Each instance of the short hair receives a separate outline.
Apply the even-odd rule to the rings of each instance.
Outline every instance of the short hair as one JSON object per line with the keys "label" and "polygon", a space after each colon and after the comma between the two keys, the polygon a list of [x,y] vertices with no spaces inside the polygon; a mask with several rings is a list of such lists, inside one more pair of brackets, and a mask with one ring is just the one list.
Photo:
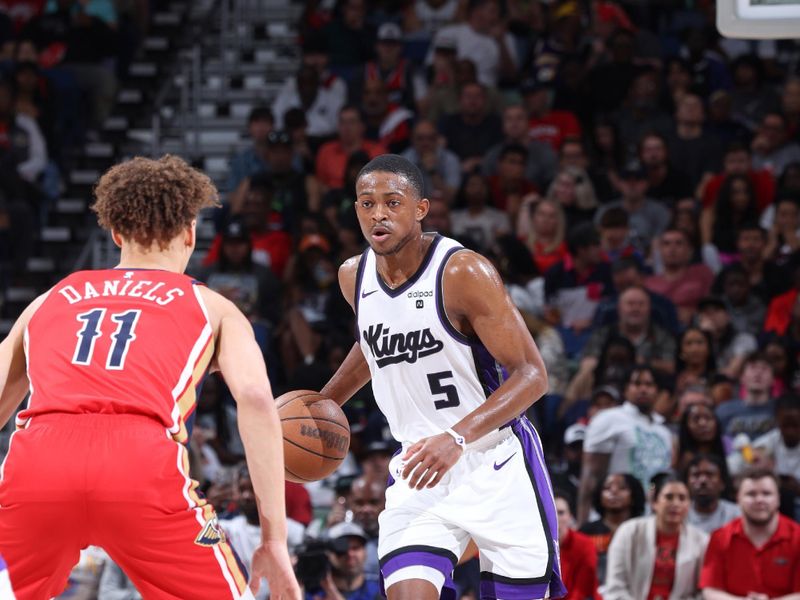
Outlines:
{"label": "short hair", "polygon": [[[654,367],[648,363],[640,363],[634,365],[628,370],[624,379],[625,386],[631,383],[635,375],[645,372],[651,375],[656,385],[659,386],[659,380],[658,375]],[[646,289],[640,286],[634,286],[640,289],[647,293]]]}
{"label": "short hair", "polygon": [[781,411],[800,410],[800,397],[793,394],[784,394],[777,399],[775,407],[775,413]]}
{"label": "short hair", "polygon": [[265,106],[257,106],[252,109],[249,114],[248,119],[248,123],[252,123],[256,121],[265,121],[274,122],[274,116],[270,108]]}
{"label": "short hair", "polygon": [[599,224],[601,229],[606,228],[620,228],[629,226],[629,215],[622,207],[611,207],[605,211],[600,218]]}
{"label": "short hair", "polygon": [[625,257],[620,257],[611,264],[611,268],[612,274],[620,273],[634,268],[638,273],[642,274],[642,266],[638,259],[632,256],[627,256]]}
{"label": "short hair", "polygon": [[100,226],[105,229],[117,231],[122,237],[136,242],[144,247],[150,247],[155,241],[163,251],[170,241],[193,222],[202,208],[218,206],[218,193],[210,178],[177,156],[166,155],[159,159],[137,157],[111,167],[100,179],[94,191],[96,200],[92,207],[97,216]]}
{"label": "short hair", "polygon": [[744,143],[740,141],[736,140],[729,142],[725,148],[723,156],[743,152],[749,155],[750,153],[750,148]]}
{"label": "short hair", "polygon": [[529,154],[527,148],[521,144],[517,143],[508,143],[503,146],[500,152],[499,156],[499,160],[501,160],[510,154],[515,154],[519,156],[523,157],[523,161],[527,159]]}
{"label": "short hair", "polygon": [[738,478],[737,492],[741,485],[746,480],[751,480],[755,481],[766,478],[772,479],[775,483],[777,488],[780,490],[780,483],[778,478],[774,471],[766,468],[747,468]]}
{"label": "short hair", "polygon": [[755,363],[760,362],[764,363],[768,365],[772,368],[772,364],[769,359],[765,351],[761,350],[756,350],[747,355],[742,365],[742,372],[747,365]]}
{"label": "short hair", "polygon": [[568,233],[566,242],[569,253],[574,255],[579,249],[589,247],[595,245],[599,245],[600,242],[598,234],[593,224],[586,222],[577,225],[570,229]]}
{"label": "short hair", "polygon": [[758,231],[761,235],[764,240],[768,239],[768,235],[767,231],[756,222],[749,221],[741,224],[738,228],[737,237],[746,232]]}
{"label": "short hair", "polygon": [[384,154],[373,159],[362,168],[357,177],[357,181],[367,174],[375,172],[387,172],[405,177],[408,181],[418,199],[424,198],[424,186],[422,173],[418,167],[404,157],[394,154]]}

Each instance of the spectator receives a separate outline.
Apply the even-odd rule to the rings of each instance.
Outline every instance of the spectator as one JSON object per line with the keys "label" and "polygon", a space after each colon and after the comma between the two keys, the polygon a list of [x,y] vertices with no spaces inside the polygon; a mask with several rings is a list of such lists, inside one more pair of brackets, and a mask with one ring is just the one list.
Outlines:
{"label": "spectator", "polygon": [[407,6],[404,15],[404,28],[408,31],[412,31],[422,35],[428,42],[437,31],[446,25],[455,21],[457,16],[461,9],[457,0],[417,0]]}
{"label": "spectator", "polygon": [[781,395],[787,392],[795,392],[797,388],[797,362],[791,346],[789,342],[786,338],[773,335],[767,333],[763,346],[763,350],[772,367],[775,378],[774,388],[776,391],[776,395]]}
{"label": "spectator", "polygon": [[621,172],[619,184],[621,193],[621,199],[602,206],[595,215],[594,220],[596,224],[600,222],[604,213],[614,207],[621,207],[628,213],[631,241],[642,253],[646,253],[653,239],[665,229],[669,221],[669,211],[661,204],[645,196],[648,184],[647,185],[646,173],[642,165],[637,161],[630,161]]}
{"label": "spectator", "polygon": [[[370,159],[387,151],[381,144],[364,139],[365,127],[361,114],[357,107],[350,105],[345,105],[339,112],[337,139],[326,143],[320,147],[316,160],[316,176],[325,191],[342,187],[344,182],[345,168],[348,157],[358,151],[365,151]],[[348,2],[360,2],[363,0],[348,0]]]}
{"label": "spectator", "polygon": [[605,581],[608,549],[613,538],[620,525],[632,518],[640,517],[645,511],[645,494],[640,482],[633,475],[617,473],[608,475],[598,483],[592,494],[592,504],[599,517],[596,521],[586,523],[580,527],[579,531],[592,539],[598,556],[598,580]]}
{"label": "spectator", "polygon": [[423,222],[423,231],[436,232],[448,237],[452,237],[451,224],[451,218],[449,205],[443,200],[434,198],[430,202],[430,206],[427,214]]}
{"label": "spectator", "polygon": [[361,103],[366,126],[365,137],[381,144],[391,152],[396,153],[402,152],[408,145],[410,136],[413,113],[407,108],[401,105],[390,103],[387,90],[386,84],[378,79],[373,79],[365,82],[362,89]]}
{"label": "spectator", "polygon": [[324,81],[318,68],[311,64],[306,63],[301,65],[296,74],[286,80],[272,103],[272,110],[279,128],[283,126],[286,113],[293,108],[299,108],[304,112],[307,123],[306,131],[309,136],[323,138],[336,133],[336,118],[346,101],[346,88],[343,82],[337,78],[331,83]]}
{"label": "spectator", "polygon": [[[340,227],[340,223],[345,222],[353,223],[355,219],[355,203],[356,199],[355,184],[358,173],[370,160],[368,155],[362,151],[357,151],[348,157],[345,169],[344,186],[340,188],[329,190],[322,199],[323,213],[329,230],[333,231]],[[359,235],[359,242],[363,238]]]}
{"label": "spectator", "polygon": [[664,231],[657,241],[663,266],[663,273],[649,277],[644,281],[647,288],[668,298],[677,307],[679,320],[686,326],[691,320],[696,312],[698,302],[709,294],[714,278],[712,271],[703,264],[691,264],[694,252],[691,241],[686,232],[675,228],[671,228]]}
{"label": "spectator", "polygon": [[[683,404],[678,433],[678,443],[676,457],[676,465],[678,469],[685,470],[693,458],[700,454],[714,455],[724,460],[731,448],[730,439],[724,436],[720,422],[714,412],[713,407],[707,394],[703,392],[701,397],[691,404],[686,405],[687,399],[682,397]],[[728,473],[727,466],[722,472],[725,479],[727,480]]]}
{"label": "spectator", "polygon": [[678,102],[675,113],[675,128],[669,139],[670,156],[674,161],[676,168],[687,174],[692,186],[697,186],[704,177],[719,171],[722,157],[722,150],[717,140],[704,132],[705,112],[701,98],[693,94],[687,94]]}
{"label": "spectator", "polygon": [[562,336],[570,336],[564,340],[569,354],[578,353],[590,334],[589,328],[600,299],[611,294],[612,288],[609,265],[602,261],[597,233],[591,224],[587,223],[578,226],[569,232],[567,240],[568,257],[555,265],[545,274],[545,298],[548,308],[546,316],[551,323],[559,325]]}
{"label": "spectator", "polygon": [[[376,58],[365,65],[362,80],[359,84],[364,87],[368,82],[379,81],[383,83],[387,93],[389,102],[395,106],[402,106],[412,110],[415,106],[413,84],[413,64],[403,57],[403,31],[397,24],[388,22],[382,24],[378,29],[375,47]],[[361,94],[352,94],[356,96]]]}
{"label": "spectator", "polygon": [[750,54],[736,57],[731,66],[731,71],[734,85],[731,91],[732,111],[733,118],[744,126],[750,131],[755,131],[758,127],[766,113],[776,111],[779,106],[779,98],[771,86],[765,86],[766,75],[763,63],[758,56]]}
{"label": "spectator", "polygon": [[757,222],[758,212],[754,190],[748,178],[742,175],[730,175],[725,181],[720,190],[719,197],[712,211],[704,211],[701,225],[704,237],[704,243],[713,243],[719,251],[724,263],[729,263],[734,261],[736,255],[738,231],[745,225]]}
{"label": "spectator", "polygon": [[355,523],[343,522],[330,528],[328,535],[332,549],[327,553],[330,564],[330,571],[324,576],[319,590],[305,590],[305,600],[371,600],[379,596],[381,588],[377,577],[364,572],[366,553],[366,537],[362,528]]}
{"label": "spectator", "polygon": [[756,339],[752,335],[745,333],[737,333],[734,329],[724,301],[717,297],[708,297],[698,302],[698,312],[696,323],[700,328],[711,335],[717,363],[717,372],[732,378],[738,378],[740,372],[748,354],[757,349]]}
{"label": "spectator", "polygon": [[[252,259],[253,263],[269,267],[277,277],[282,277],[291,252],[291,238],[285,231],[276,231],[270,227],[273,212],[271,207],[274,190],[270,178],[265,176],[252,178],[240,206],[230,206],[230,215],[240,215],[250,235],[252,246]],[[203,262],[203,266],[211,266],[219,259],[222,242],[222,236],[218,234],[214,239]]]}
{"label": "spectator", "polygon": [[755,440],[753,444],[753,448],[765,448],[775,458],[775,469],[780,481],[780,487],[791,492],[795,497],[800,496],[800,399],[793,395],[785,395],[778,399],[775,406],[775,419],[778,426]]}
{"label": "spectator", "polygon": [[787,133],[787,123],[785,117],[780,112],[770,112],[764,116],[760,127],[751,144],[753,155],[753,163],[756,169],[765,169],[771,172],[778,179],[782,174],[787,165],[796,162],[800,162],[800,145],[796,142],[790,140]]}
{"label": "spectator", "polygon": [[579,532],[574,529],[574,519],[568,495],[555,489],[554,494],[558,522],[559,544],[561,567],[561,577],[568,592],[563,600],[593,600],[599,597],[597,590],[597,552],[591,538]]}
{"label": "spectator", "polygon": [[234,155],[230,161],[226,189],[229,193],[242,194],[245,187],[240,187],[244,180],[260,172],[269,172],[269,166],[267,155],[267,138],[274,128],[274,121],[273,114],[269,108],[260,106],[252,109],[248,117],[248,134],[252,141],[252,146]]}
{"label": "spectator", "polygon": [[537,270],[541,273],[546,273],[549,268],[567,257],[567,249],[565,241],[566,219],[561,205],[557,202],[548,198],[537,199],[530,197],[524,200],[517,221],[517,236],[524,241],[536,264]]}
{"label": "spectator", "polygon": [[613,264],[631,257],[639,263],[644,265],[644,254],[630,242],[629,215],[624,208],[618,206],[605,210],[599,222],[599,228],[602,247],[607,260]]}
{"label": "spectator", "polygon": [[322,33],[326,41],[331,65],[342,72],[344,78],[349,80],[351,73],[350,69],[354,69],[367,62],[373,57],[374,51],[375,33],[366,22],[365,0],[344,0],[340,5],[340,14],[332,20],[323,28]]}
{"label": "spectator", "polygon": [[730,598],[790,598],[800,591],[800,525],[779,514],[778,509],[779,504],[778,481],[773,472],[757,470],[746,473],[740,483],[736,501],[743,515],[713,533],[709,542],[700,578],[700,586],[705,600],[722,600]]}
{"label": "spectator", "polygon": [[568,230],[582,223],[590,221],[598,204],[592,183],[585,171],[578,167],[572,166],[565,166],[560,169],[547,190],[546,197],[559,203],[565,212]]}
{"label": "spectator", "polygon": [[593,104],[598,112],[609,113],[620,107],[631,84],[638,73],[638,68],[634,63],[636,51],[635,37],[632,29],[618,27],[609,36],[605,43],[608,60],[592,68],[587,76],[587,83],[590,90]]}
{"label": "spectator", "polygon": [[418,120],[414,126],[411,138],[411,147],[402,152],[402,156],[416,165],[423,174],[424,189],[427,199],[440,198],[449,203],[453,198],[461,183],[461,168],[458,157],[441,143],[439,134],[433,122],[426,120]]}
{"label": "spectator", "polygon": [[[439,129],[446,141],[449,149],[457,155],[462,162],[461,166],[462,172],[467,173],[477,168],[481,165],[485,151],[501,141],[502,132],[500,118],[489,110],[487,90],[484,86],[478,83],[467,83],[462,87],[459,97],[459,112],[444,117],[439,125]],[[493,0],[481,0],[490,2]]]}
{"label": "spectator", "polygon": [[772,203],[776,189],[774,176],[766,169],[754,170],[750,150],[746,145],[738,141],[728,143],[723,158],[723,171],[707,178],[700,185],[698,189],[702,202],[704,211],[712,209],[718,200],[721,187],[728,177],[735,175],[746,176],[750,181],[755,192],[759,213]]}
{"label": "spectator", "polygon": [[522,204],[525,198],[537,193],[537,189],[534,183],[525,178],[525,166],[527,158],[527,149],[522,144],[512,144],[505,145],[501,151],[497,166],[497,174],[491,175],[488,179],[492,194],[493,205],[497,208],[503,210],[515,221]]}
{"label": "spectator", "polygon": [[455,205],[464,207],[452,211],[451,216],[452,233],[457,237],[465,236],[476,242],[478,250],[486,250],[497,237],[510,232],[511,228],[509,217],[506,213],[492,206],[489,185],[485,178],[478,172],[474,172],[465,176],[462,186],[455,200]]}
{"label": "spectator", "polygon": [[[665,136],[670,132],[671,120],[660,108],[658,104],[659,94],[659,80],[657,72],[651,68],[641,68],[627,91],[625,102],[612,116],[610,121],[600,121],[595,123],[595,132],[598,149],[602,149],[610,160],[606,161],[608,167],[614,166],[617,160],[629,160],[636,156],[638,143],[646,133],[655,132]],[[598,126],[603,127],[602,131],[598,131]],[[674,159],[674,154],[670,151],[670,156]],[[603,133],[602,137],[596,134]]]}
{"label": "spectator", "polygon": [[775,424],[775,401],[771,395],[773,380],[772,366],[762,352],[755,352],[749,356],[744,363],[741,376],[741,397],[717,406],[717,414],[719,418],[723,433],[733,438],[738,434],[745,433],[751,442],[769,431]]}
{"label": "spectator", "polygon": [[575,115],[569,111],[553,109],[554,91],[554,82],[550,80],[545,80],[541,73],[538,78],[525,79],[519,89],[523,95],[524,105],[529,114],[529,135],[530,139],[549,144],[555,152],[559,151],[564,141],[569,138],[579,138],[581,134],[581,127]]}
{"label": "spectator", "polygon": [[788,134],[790,138],[797,138],[800,131],[800,79],[796,78],[790,78],[784,85],[781,101],[782,111],[787,123]]}
{"label": "spectator", "polygon": [[691,496],[691,505],[689,509],[687,523],[709,534],[730,522],[741,515],[739,507],[734,503],[722,497],[727,492],[730,485],[724,458],[716,454],[698,454],[691,459],[686,467],[686,480]]}
{"label": "spectator", "polygon": [[[570,527],[574,528],[576,525],[574,521],[574,503],[577,493],[582,462],[583,446],[583,441],[585,437],[586,425],[581,422],[576,422],[565,429],[563,437],[563,461],[553,466],[550,470],[551,480],[554,490],[561,490],[569,501],[570,515]],[[562,528],[559,524],[559,533]]]}
{"label": "spectator", "polygon": [[584,523],[587,519],[591,492],[608,473],[630,473],[644,484],[648,484],[653,476],[669,469],[672,459],[672,437],[669,431],[663,424],[663,419],[652,411],[656,398],[657,386],[654,369],[648,365],[637,365],[631,370],[625,389],[625,402],[622,406],[603,411],[595,416],[588,428],[584,445],[584,463],[579,493],[578,520]]}
{"label": "spectator", "polygon": [[436,34],[432,44],[434,48],[444,39],[454,40],[458,59],[470,59],[477,67],[478,80],[482,85],[494,88],[502,77],[512,76],[516,68],[517,61],[512,38],[500,21],[500,7],[497,0],[470,0],[466,22],[443,26]]}
{"label": "spectator", "polygon": [[723,292],[722,296],[731,319],[732,326],[737,333],[745,333],[756,336],[762,331],[766,310],[763,300],[752,292],[747,272],[739,265],[733,265],[724,271],[720,278]]}
{"label": "spectator", "polygon": [[792,260],[800,248],[800,208],[797,197],[792,193],[778,194],[774,204],[767,208],[762,215],[760,223],[768,232],[768,243],[764,251],[765,259],[775,263],[780,266],[784,266]]}
{"label": "spectator", "polygon": [[648,184],[646,195],[665,204],[670,207],[679,199],[692,195],[693,189],[687,175],[674,167],[670,160],[666,138],[659,133],[648,133],[643,136],[638,147],[638,156],[646,171]]}
{"label": "spectator", "polygon": [[689,492],[685,483],[673,475],[663,475],[655,480],[653,491],[653,515],[629,520],[621,525],[610,544],[608,555],[608,565],[603,596],[606,600],[629,600],[663,598],[692,599],[698,596],[698,577],[708,539],[707,534],[686,523],[689,506]]}
{"label": "spectator", "polygon": [[547,144],[529,137],[529,120],[528,113],[523,105],[509,105],[503,110],[502,117],[504,140],[490,149],[485,155],[483,165],[484,172],[489,175],[495,175],[497,170],[499,158],[504,148],[511,144],[523,145],[527,151],[527,156],[524,173],[526,179],[536,184],[539,189],[545,189],[555,175],[557,167],[557,158],[551,147]]}
{"label": "spectator", "polygon": [[676,387],[679,391],[690,385],[710,385],[716,370],[716,363],[713,351],[713,343],[709,334],[695,326],[688,326],[680,335],[676,349]]}

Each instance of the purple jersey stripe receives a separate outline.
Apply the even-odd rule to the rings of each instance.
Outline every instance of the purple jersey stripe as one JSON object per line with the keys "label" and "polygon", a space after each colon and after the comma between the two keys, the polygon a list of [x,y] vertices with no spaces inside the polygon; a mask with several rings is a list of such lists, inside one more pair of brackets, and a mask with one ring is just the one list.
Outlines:
{"label": "purple jersey stripe", "polygon": [[415,551],[409,551],[397,555],[381,563],[381,583],[392,574],[403,568],[414,566],[425,566],[436,570],[442,573],[444,577],[444,582],[440,597],[443,600],[455,599],[455,585],[452,578],[454,563],[447,557],[427,552]]}
{"label": "purple jersey stripe", "polygon": [[495,359],[482,343],[478,340],[474,340],[469,343],[478,377],[487,398],[507,379],[508,375],[506,370]]}
{"label": "purple jersey stripe", "polygon": [[485,580],[480,581],[480,594],[481,600],[491,600],[495,599],[510,600],[535,600],[545,598],[549,585],[548,583],[532,584],[514,584]]}
{"label": "purple jersey stripe", "polygon": [[[567,591],[561,579],[560,572],[560,564],[557,546],[558,535],[556,511],[549,477],[545,464],[542,448],[536,432],[529,420],[524,416],[512,424],[512,429],[522,445],[529,473],[537,496],[540,513],[543,513],[545,530],[551,554],[551,571],[547,585],[550,591],[550,597],[557,598],[564,596]],[[508,596],[509,600],[516,598],[541,598],[546,594],[542,593],[536,596]],[[501,597],[505,599],[506,595],[502,593]]]}

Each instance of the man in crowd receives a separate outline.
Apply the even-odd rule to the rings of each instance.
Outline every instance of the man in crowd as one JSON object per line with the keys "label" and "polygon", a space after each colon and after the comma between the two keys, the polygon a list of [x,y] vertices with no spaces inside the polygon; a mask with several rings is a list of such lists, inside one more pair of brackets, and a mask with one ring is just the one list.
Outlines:
{"label": "man in crowd", "polygon": [[727,472],[723,463],[724,457],[699,454],[690,461],[686,470],[686,479],[692,502],[688,515],[688,523],[710,534],[741,514],[739,507],[734,503],[722,498],[727,484],[722,475]]}
{"label": "man in crowd", "polygon": [[742,371],[741,377],[742,397],[721,404],[717,409],[717,414],[723,434],[733,437],[740,433],[745,433],[751,442],[770,431],[775,423],[775,401],[771,395],[774,378],[772,366],[762,352],[755,352],[746,358]]}

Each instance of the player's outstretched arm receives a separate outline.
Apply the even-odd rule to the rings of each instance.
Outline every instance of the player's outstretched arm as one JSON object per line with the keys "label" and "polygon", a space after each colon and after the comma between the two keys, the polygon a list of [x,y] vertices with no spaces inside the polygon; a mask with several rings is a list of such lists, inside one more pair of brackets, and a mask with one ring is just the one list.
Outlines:
{"label": "player's outstretched arm", "polygon": [[4,427],[26,395],[29,388],[24,347],[24,334],[31,317],[44,301],[48,294],[44,294],[32,302],[23,312],[15,323],[9,334],[0,345],[0,428]]}
{"label": "player's outstretched arm", "polygon": [[[341,406],[348,400],[370,380],[369,367],[358,343],[355,343],[341,365],[321,391],[322,395],[332,399]],[[342,264],[338,272],[340,287],[343,295],[350,305],[355,309],[355,298],[356,276],[360,255],[349,259]]]}
{"label": "player's outstretched arm", "polygon": [[255,551],[252,561],[251,585],[256,592],[262,575],[268,578],[272,598],[296,600],[300,598],[299,587],[294,576],[288,553],[285,505],[284,470],[282,431],[261,351],[255,340],[251,324],[247,319],[230,301],[205,288],[201,288],[216,335],[217,350],[214,362],[221,372],[237,404],[238,423],[249,471],[258,503],[262,534],[262,545]]}
{"label": "player's outstretched arm", "polygon": [[[461,251],[454,254],[447,263],[443,280],[443,289],[446,315],[457,330],[468,336],[477,336],[495,359],[507,369],[509,377],[482,405],[453,426],[454,431],[470,443],[503,426],[521,414],[548,390],[548,382],[543,360],[519,312],[512,302],[498,273],[487,259],[471,251]],[[435,486],[463,452],[450,435],[445,433],[418,442],[410,447],[403,458],[408,460],[403,473],[404,478],[411,476],[409,485],[418,489]],[[420,463],[426,468],[414,470]]]}

